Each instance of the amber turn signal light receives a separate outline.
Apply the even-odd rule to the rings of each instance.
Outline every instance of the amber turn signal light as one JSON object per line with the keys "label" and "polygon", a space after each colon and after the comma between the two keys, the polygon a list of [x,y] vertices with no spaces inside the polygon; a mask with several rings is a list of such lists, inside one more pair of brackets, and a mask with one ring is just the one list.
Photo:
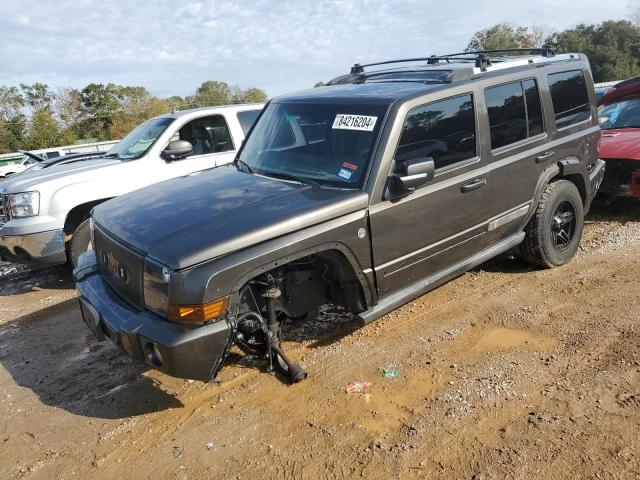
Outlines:
{"label": "amber turn signal light", "polygon": [[169,305],[168,320],[179,323],[188,323],[201,324],[217,318],[223,315],[227,312],[229,297],[224,298],[213,301],[203,305]]}

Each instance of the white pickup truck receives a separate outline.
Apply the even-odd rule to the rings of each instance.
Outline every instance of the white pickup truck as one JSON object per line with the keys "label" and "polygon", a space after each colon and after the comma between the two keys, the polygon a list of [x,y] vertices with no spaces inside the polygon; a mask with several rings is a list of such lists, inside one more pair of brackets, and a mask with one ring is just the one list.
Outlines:
{"label": "white pickup truck", "polygon": [[45,265],[61,264],[69,260],[75,267],[78,256],[90,247],[90,229],[88,220],[93,207],[109,199],[160,181],[185,175],[232,162],[246,134],[261,111],[263,104],[214,107],[190,110],[159,116],[146,121],[131,132],[103,156],[33,172],[27,172],[0,180],[0,258],[11,262]]}

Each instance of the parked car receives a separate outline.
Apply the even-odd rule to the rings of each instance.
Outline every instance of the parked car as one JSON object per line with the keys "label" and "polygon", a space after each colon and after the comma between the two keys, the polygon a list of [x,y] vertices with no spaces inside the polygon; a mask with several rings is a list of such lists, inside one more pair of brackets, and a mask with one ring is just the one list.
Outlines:
{"label": "parked car", "polygon": [[36,155],[25,152],[25,153],[38,162],[35,163],[24,172],[33,172],[47,168],[71,163],[75,163],[80,161],[102,157],[107,153],[105,152],[88,152],[72,153],[47,159]]}
{"label": "parked car", "polygon": [[601,190],[602,195],[609,200],[622,196],[640,198],[640,77],[634,77],[617,84],[598,100],[598,113],[601,127],[603,131],[599,149],[601,158],[606,161],[607,170]]}
{"label": "parked car", "polygon": [[566,264],[576,253],[583,229],[583,220],[604,173],[596,148],[600,136],[591,71],[583,54],[556,55],[547,48],[519,57],[498,57],[482,52],[388,62],[406,67],[369,71],[373,65],[355,65],[349,74],[335,79],[327,87],[281,96],[268,103],[233,165],[163,182],[98,205],[93,212],[93,251],[83,254],[74,274],[84,321],[99,340],[110,339],[135,359],[170,375],[206,381],[216,376],[232,344],[267,359],[293,382],[303,379],[307,372],[287,358],[280,343],[282,322],[297,320],[325,304],[340,305],[367,323],[497,255],[518,246],[525,260],[542,268]]}
{"label": "parked car", "polygon": [[0,194],[2,202],[0,213],[0,255],[6,260],[22,263],[59,264],[69,260],[75,265],[80,254],[90,248],[89,216],[92,208],[111,198],[166,179],[193,174],[198,171],[232,162],[237,148],[242,144],[246,131],[261,111],[263,105],[235,105],[191,110],[158,116],[141,124],[101,157],[66,164],[33,172],[28,172],[0,182]]}
{"label": "parked car", "polygon": [[5,178],[11,175],[22,172],[28,169],[37,163],[37,161],[26,154],[26,152],[20,152],[25,154],[24,158],[14,163],[2,166],[0,166],[0,179]]}

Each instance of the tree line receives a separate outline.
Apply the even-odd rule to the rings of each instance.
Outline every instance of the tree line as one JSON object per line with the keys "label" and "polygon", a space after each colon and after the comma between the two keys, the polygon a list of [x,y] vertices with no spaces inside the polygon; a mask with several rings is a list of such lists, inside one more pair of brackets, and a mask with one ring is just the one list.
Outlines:
{"label": "tree line", "polygon": [[518,27],[507,24],[498,24],[475,33],[468,44],[466,50],[485,50],[505,48],[535,48],[546,44],[554,48],[557,53],[579,52],[586,54],[589,59],[595,82],[605,82],[623,79],[640,74],[640,9],[631,13],[632,20],[607,21],[594,25],[580,24],[573,28],[558,32],[540,24],[530,27]]}
{"label": "tree line", "polygon": [[193,95],[184,97],[159,98],[150,94],[145,87],[92,83],[81,89],[66,88],[54,91],[45,83],[22,84],[18,87],[0,85],[0,153],[46,148],[72,144],[79,141],[99,141],[120,139],[144,120],[174,110],[237,103],[257,103],[266,101],[267,94],[259,88],[244,89],[219,81],[206,81],[198,87]]}

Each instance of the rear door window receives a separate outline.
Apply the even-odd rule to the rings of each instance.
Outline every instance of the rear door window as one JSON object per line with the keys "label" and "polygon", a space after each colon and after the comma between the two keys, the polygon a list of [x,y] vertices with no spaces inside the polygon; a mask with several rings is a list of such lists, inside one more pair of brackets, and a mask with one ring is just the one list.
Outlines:
{"label": "rear door window", "polygon": [[522,81],[518,81],[485,89],[485,97],[488,113],[491,137],[491,148],[495,149],[512,144],[543,133],[543,122],[539,91],[536,81],[532,78]]}
{"label": "rear door window", "polygon": [[414,108],[409,112],[405,121],[395,157],[395,161],[404,161],[424,157],[433,157],[436,169],[447,167],[476,156],[476,131],[475,118],[472,94],[465,94]]}
{"label": "rear door window", "polygon": [[554,111],[555,117],[556,128],[560,129],[586,120],[590,118],[591,108],[584,73],[580,70],[573,70],[548,75],[548,79]]}

